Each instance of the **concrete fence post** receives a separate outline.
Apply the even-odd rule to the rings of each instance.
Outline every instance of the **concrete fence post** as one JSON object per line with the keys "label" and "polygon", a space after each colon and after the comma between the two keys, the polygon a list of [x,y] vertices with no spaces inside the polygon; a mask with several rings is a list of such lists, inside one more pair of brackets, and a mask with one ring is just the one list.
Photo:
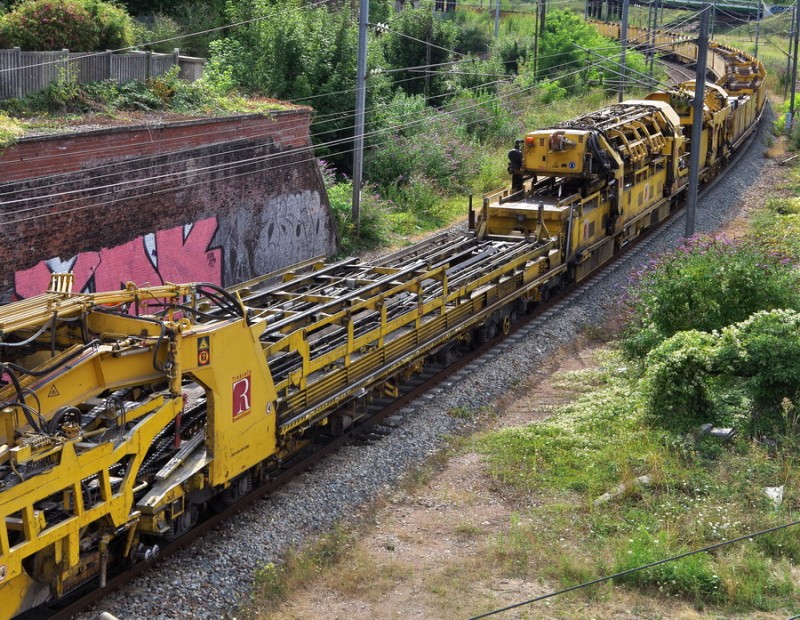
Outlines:
{"label": "concrete fence post", "polygon": [[22,85],[23,81],[22,77],[21,56],[21,47],[14,47],[10,65],[14,69],[10,72],[12,80],[12,95],[20,99],[23,95],[23,90]]}

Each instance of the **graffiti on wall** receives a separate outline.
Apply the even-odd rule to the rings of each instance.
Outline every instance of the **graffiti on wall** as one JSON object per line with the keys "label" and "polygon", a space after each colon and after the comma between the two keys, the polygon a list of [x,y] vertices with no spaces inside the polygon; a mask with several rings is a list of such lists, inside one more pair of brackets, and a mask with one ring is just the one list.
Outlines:
{"label": "graffiti on wall", "polygon": [[229,283],[241,282],[316,256],[331,256],[336,250],[335,229],[326,203],[318,191],[304,191],[272,198],[260,208],[239,208],[220,221],[216,239],[224,254],[224,282]]}
{"label": "graffiti on wall", "polygon": [[129,280],[140,286],[156,286],[168,282],[210,282],[222,286],[223,260],[221,248],[212,243],[218,227],[217,219],[212,217],[190,225],[180,226],[140,237],[120,246],[81,253],[67,260],[56,258],[40,262],[35,267],[15,273],[15,297],[19,299],[43,293],[48,287],[51,273],[72,272],[76,278],[73,290],[83,292],[109,291],[122,289]]}

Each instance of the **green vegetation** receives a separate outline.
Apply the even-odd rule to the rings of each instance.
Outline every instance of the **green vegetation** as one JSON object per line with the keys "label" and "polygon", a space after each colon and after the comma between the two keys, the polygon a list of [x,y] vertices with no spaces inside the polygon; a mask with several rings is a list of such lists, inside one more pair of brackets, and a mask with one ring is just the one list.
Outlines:
{"label": "green vegetation", "polygon": [[77,52],[125,48],[132,44],[134,30],[132,18],[122,9],[112,3],[98,0],[28,0],[14,6],[13,10],[0,18],[0,48],[20,47],[24,50],[42,51],[67,49]]}
{"label": "green vegetation", "polygon": [[[772,454],[768,447],[740,436],[733,444],[721,445],[715,440],[680,434],[650,425],[642,376],[618,351],[607,351],[599,369],[572,373],[564,379],[573,385],[586,381],[595,387],[547,421],[522,428],[510,428],[476,439],[475,447],[485,455],[491,474],[518,494],[518,503],[533,506],[513,518],[505,533],[494,540],[491,547],[496,568],[506,577],[548,578],[565,587],[639,566],[790,521],[798,490],[794,481],[800,471],[797,455],[788,449]],[[689,557],[626,576],[618,581],[657,595],[676,596],[700,607],[712,605],[736,611],[789,609],[800,592],[791,575],[800,560],[800,543],[791,531]],[[763,491],[763,487],[786,485],[783,504],[776,507]],[[598,585],[580,595],[589,598],[604,595],[608,586]],[[565,536],[569,539],[569,551],[564,554]]]}
{"label": "green vegetation", "polygon": [[[308,582],[323,570],[336,564],[352,547],[351,533],[340,527],[334,527],[330,533],[319,538],[316,543],[302,553],[290,551],[280,565],[269,563],[256,569],[253,596],[261,602],[270,603],[281,600],[285,595],[289,586],[298,587]],[[251,615],[258,617],[257,612]]]}
{"label": "green vegetation", "polygon": [[0,112],[0,148],[7,146],[12,143],[20,136],[24,133],[24,129],[18,122],[7,115]]}
{"label": "green vegetation", "polygon": [[[800,209],[795,198],[772,198],[754,218],[752,229],[743,241],[732,243],[719,238],[697,238],[647,265],[637,277],[626,303],[631,321],[618,348],[611,347],[599,356],[600,368],[564,374],[562,384],[586,388],[572,390],[578,397],[546,422],[489,433],[475,440],[475,448],[484,454],[491,475],[513,492],[518,504],[532,506],[512,518],[505,533],[491,543],[495,565],[505,576],[531,578],[543,575],[565,587],[647,564],[793,521],[800,496],[800,413],[800,321],[796,259],[800,241]],[[796,577],[800,561],[800,539],[792,528],[622,576],[618,583],[652,596],[678,598],[701,609],[711,606],[723,616],[768,611],[791,614],[800,592]],[[699,428],[704,422],[734,427],[739,433],[728,443],[703,433]],[[589,599],[607,596],[609,585],[599,585],[577,596]],[[794,169],[784,188],[793,191],[800,182],[800,172]],[[768,486],[782,488],[782,501],[776,502],[764,492]],[[569,553],[560,552],[569,531]]]}
{"label": "green vegetation", "polygon": [[[312,131],[317,156],[325,160],[337,183],[329,183],[334,211],[340,224],[341,248],[346,254],[383,244],[403,243],[419,233],[445,225],[465,212],[466,194],[484,192],[504,184],[507,148],[528,128],[550,125],[603,105],[608,93],[591,87],[614,82],[619,45],[604,39],[572,10],[549,10],[545,29],[536,37],[534,13],[520,12],[504,18],[499,38],[493,37],[493,14],[464,10],[446,14],[431,11],[431,4],[394,13],[389,0],[370,1],[370,21],[388,23],[370,35],[365,165],[366,196],[359,230],[349,221],[357,43],[357,28],[348,5],[337,3],[310,5],[303,0],[245,0],[240,2],[172,0],[168,2],[130,1],[124,4],[138,17],[135,29],[123,9],[94,0],[27,0],[9,6],[13,10],[0,21],[15,25],[13,32],[28,32],[30,46],[45,36],[52,20],[40,18],[43,10],[82,11],[110,27],[93,25],[69,42],[53,39],[53,46],[79,49],[118,48],[134,39],[140,47],[165,52],[177,47],[209,55],[202,82],[182,86],[172,73],[143,83],[78,85],[68,74],[34,97],[0,104],[10,114],[115,113],[126,110],[164,110],[193,114],[212,114],[257,107],[247,105],[243,97],[267,97],[309,105],[315,109]],[[644,59],[632,51],[628,56],[632,70],[644,70]],[[28,10],[39,16],[24,27],[13,20]],[[70,35],[70,24],[87,22],[80,16],[67,19],[62,34]],[[212,30],[189,40],[180,37],[191,30]],[[242,24],[234,28],[216,29],[230,23]],[[111,42],[111,32],[117,32],[120,40]],[[433,71],[419,69],[431,63]]]}
{"label": "green vegetation", "polygon": [[666,339],[681,331],[692,330],[711,332],[745,319],[759,310],[800,307],[800,278],[788,259],[758,241],[734,242],[718,237],[699,237],[686,242],[673,251],[651,260],[637,276],[635,284],[628,292],[626,304],[630,314],[630,325],[622,342],[624,349],[633,356],[642,357]]}
{"label": "green vegetation", "polygon": [[0,101],[0,110],[16,118],[15,122],[18,127],[35,127],[41,124],[41,117],[36,115],[103,113],[111,116],[124,111],[150,111],[163,110],[186,114],[220,114],[236,112],[263,112],[286,107],[278,103],[246,99],[222,92],[210,81],[205,79],[190,83],[179,79],[177,66],[163,75],[144,81],[131,81],[121,85],[113,81],[108,81],[80,84],[68,75],[64,75],[42,91],[21,99],[11,99]]}
{"label": "green vegetation", "polygon": [[[389,28],[374,33],[370,41],[365,166],[371,212],[388,224],[384,227],[363,221],[361,239],[349,236],[355,228],[349,220],[347,199],[351,161],[357,34],[348,9],[302,6],[300,0],[282,4],[250,0],[229,5],[226,15],[230,21],[255,20],[212,43],[211,70],[217,83],[247,93],[260,93],[311,105],[317,112],[312,130],[318,153],[346,187],[332,192],[340,223],[343,252],[406,239],[419,232],[442,226],[464,211],[468,192],[480,193],[505,183],[505,151],[526,128],[565,120],[567,107],[580,113],[597,106],[598,94],[584,94],[589,83],[607,83],[613,79],[613,63],[619,53],[618,44],[604,39],[578,16],[568,11],[550,10],[534,64],[534,16],[522,14],[504,20],[500,38],[493,39],[493,15],[486,13],[433,14],[430,5],[393,14],[386,0],[371,0],[370,22],[386,21]],[[597,61],[575,45],[593,49],[613,62]],[[644,67],[642,57],[632,52],[631,63],[636,70]],[[436,68],[431,72],[418,70],[429,63]],[[584,95],[576,101],[566,102],[573,95]],[[278,12],[281,20],[266,18]]]}

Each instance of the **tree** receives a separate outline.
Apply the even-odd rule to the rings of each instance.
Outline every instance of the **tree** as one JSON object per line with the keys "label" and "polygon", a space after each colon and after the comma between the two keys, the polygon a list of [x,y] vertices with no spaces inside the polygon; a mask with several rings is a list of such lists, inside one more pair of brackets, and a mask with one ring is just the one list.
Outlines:
{"label": "tree", "polygon": [[[335,151],[347,151],[341,142],[352,138],[358,39],[357,27],[351,22],[349,9],[336,10],[321,6],[309,6],[298,0],[276,3],[251,0],[229,5],[228,19],[232,22],[252,20],[248,24],[231,31],[227,37],[213,43],[211,62],[215,69],[231,77],[235,85],[247,91],[314,106],[317,113],[312,129],[318,144],[336,141]],[[377,98],[382,96],[381,77],[372,81],[368,94],[368,107],[372,107]],[[347,154],[333,160],[339,170],[348,170],[353,155]],[[316,152],[323,157],[328,157],[328,151],[324,146]]]}
{"label": "tree", "polygon": [[407,94],[425,94],[427,85],[429,96],[440,92],[441,83],[438,78],[432,78],[421,67],[428,65],[440,65],[453,59],[451,51],[457,41],[458,29],[452,22],[433,15],[429,9],[407,9],[395,15],[389,24],[391,31],[380,38],[388,68],[401,70],[394,75],[396,81]]}
{"label": "tree", "polygon": [[133,40],[133,23],[129,15],[122,9],[111,3],[98,0],[27,0],[14,7],[13,11],[0,18],[0,47],[19,47],[24,50],[41,51],[68,49],[75,51],[90,51],[122,48],[131,45]]}

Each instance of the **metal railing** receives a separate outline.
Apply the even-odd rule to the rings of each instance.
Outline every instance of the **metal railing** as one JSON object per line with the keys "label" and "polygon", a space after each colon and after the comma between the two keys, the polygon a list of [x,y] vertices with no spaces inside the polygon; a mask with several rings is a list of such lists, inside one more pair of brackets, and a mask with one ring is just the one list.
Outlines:
{"label": "metal railing", "polygon": [[60,79],[69,79],[84,83],[106,80],[113,80],[121,84],[133,80],[143,80],[162,75],[175,66],[179,67],[179,76],[188,81],[194,81],[202,76],[202,69],[205,59],[182,56],[177,48],[170,54],[137,51],[118,54],[110,51],[97,53],[72,53],[68,50],[36,52],[27,52],[14,48],[0,50],[0,99],[19,98],[45,89],[53,82]]}

